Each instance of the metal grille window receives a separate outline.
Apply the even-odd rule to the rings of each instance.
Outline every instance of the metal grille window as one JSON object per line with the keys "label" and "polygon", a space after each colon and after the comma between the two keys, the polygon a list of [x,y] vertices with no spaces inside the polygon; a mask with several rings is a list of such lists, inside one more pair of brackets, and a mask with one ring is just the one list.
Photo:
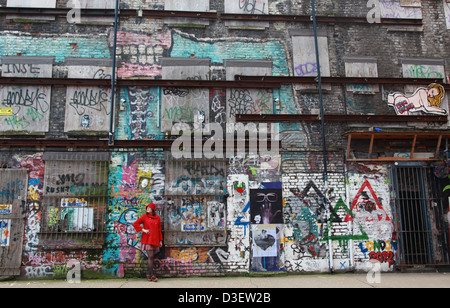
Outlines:
{"label": "metal grille window", "polygon": [[392,171],[392,177],[394,186],[394,207],[396,216],[399,246],[398,244],[399,266],[428,265],[441,265],[449,263],[448,246],[448,225],[444,220],[445,211],[441,195],[441,190],[439,187],[439,180],[434,174],[432,168],[415,164],[407,164],[403,165],[397,165]]}
{"label": "metal grille window", "polygon": [[226,242],[226,213],[224,199],[226,192],[226,160],[173,160],[169,153],[166,165],[166,196],[167,204],[165,214],[165,233],[164,240],[166,246],[181,246],[185,245],[208,246],[223,246]]}
{"label": "metal grille window", "polygon": [[45,165],[45,170],[43,204],[43,217],[40,234],[47,236],[40,240],[47,246],[55,244],[74,247],[95,248],[102,244],[105,231],[106,208],[108,200],[108,174],[110,157],[110,153],[48,153],[44,155]]}

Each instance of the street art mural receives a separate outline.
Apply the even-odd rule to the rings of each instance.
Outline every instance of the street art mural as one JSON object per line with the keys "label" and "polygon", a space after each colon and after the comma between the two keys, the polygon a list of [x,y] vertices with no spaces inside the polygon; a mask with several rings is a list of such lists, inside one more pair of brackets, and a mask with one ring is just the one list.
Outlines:
{"label": "street art mural", "polygon": [[159,121],[160,95],[160,88],[158,87],[147,88],[131,87],[122,87],[120,91],[119,127],[116,138],[120,140],[144,140],[148,139],[155,140],[160,140],[164,138],[158,126]]}
{"label": "street art mural", "polygon": [[[345,216],[345,220],[352,222],[352,232],[355,257],[357,268],[363,269],[370,260],[378,260],[381,264],[383,270],[389,270],[395,261],[395,255],[397,248],[397,241],[394,230],[394,224],[392,211],[389,202],[390,198],[389,193],[389,186],[390,182],[387,171],[386,165],[370,164],[363,165],[351,165],[349,169],[349,189],[351,200],[351,205],[350,212]],[[364,170],[364,173],[358,173]]]}
{"label": "street art mural", "polygon": [[162,217],[161,213],[164,208],[164,165],[162,162],[161,157],[156,154],[148,156],[144,153],[115,153],[112,157],[112,163],[110,166],[109,184],[110,188],[110,201],[108,206],[110,211],[109,217],[107,217],[107,224],[109,231],[108,235],[106,239],[107,247],[104,253],[103,262],[112,266],[106,266],[105,271],[123,278],[125,274],[124,262],[139,262],[146,257],[146,252],[140,249],[140,234],[137,234],[132,225],[137,218],[144,214],[145,205],[151,202],[157,205],[157,213]]}
{"label": "street art mural", "polygon": [[412,95],[406,95],[402,93],[392,93],[388,95],[388,105],[394,108],[397,115],[410,115],[420,111],[425,113],[443,115],[447,115],[448,111],[444,109],[442,105],[445,92],[443,86],[438,84],[431,84],[427,87],[417,88]]}

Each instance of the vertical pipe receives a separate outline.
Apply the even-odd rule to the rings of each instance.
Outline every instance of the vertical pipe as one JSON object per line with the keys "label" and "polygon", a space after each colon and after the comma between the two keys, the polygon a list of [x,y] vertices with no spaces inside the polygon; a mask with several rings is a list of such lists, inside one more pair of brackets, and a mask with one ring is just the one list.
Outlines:
{"label": "vertical pipe", "polygon": [[[328,189],[328,180],[327,163],[326,140],[325,132],[324,111],[322,90],[321,71],[319,52],[318,46],[317,25],[316,15],[315,8],[315,0],[312,0],[311,4],[312,8],[312,14],[314,35],[315,47],[316,58],[318,74],[317,77],[318,81],[319,93],[320,111],[321,121],[322,143],[323,151],[323,171],[324,189],[326,193]],[[329,266],[330,272],[333,272],[333,262],[332,245],[332,241],[330,240],[328,241],[329,249]]]}
{"label": "vertical pipe", "polygon": [[115,92],[116,82],[116,54],[117,40],[118,18],[119,4],[120,0],[116,0],[115,11],[114,29],[113,52],[112,66],[111,89],[111,95],[110,118],[109,142],[110,145],[114,144],[113,143],[114,120],[114,106],[116,91]]}
{"label": "vertical pipe", "polygon": [[316,58],[318,74],[317,76],[319,91],[320,111],[321,121],[322,139],[323,155],[323,159],[324,169],[323,174],[325,185],[326,187],[328,183],[327,167],[326,144],[325,127],[324,114],[324,110],[322,90],[321,69],[318,43],[317,28],[317,23],[315,9],[315,0],[312,0],[312,9],[313,25],[315,45]]}
{"label": "vertical pipe", "polygon": [[[348,240],[349,252],[349,268],[350,270],[354,270],[354,265],[353,261],[354,259],[354,254],[353,247],[354,243],[352,238],[351,236],[349,242]],[[350,219],[347,230],[348,234],[352,234],[353,230],[353,221],[354,220]],[[347,165],[345,163],[344,165],[344,178],[347,179],[349,177]],[[350,195],[349,190],[349,186],[346,182],[345,184],[346,198],[347,201],[349,197]]]}

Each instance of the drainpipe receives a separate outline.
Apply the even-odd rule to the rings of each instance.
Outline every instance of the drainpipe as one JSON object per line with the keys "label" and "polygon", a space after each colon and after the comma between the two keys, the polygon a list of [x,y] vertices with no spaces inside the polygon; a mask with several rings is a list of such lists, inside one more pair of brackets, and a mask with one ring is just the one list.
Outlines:
{"label": "drainpipe", "polygon": [[[327,156],[326,145],[325,127],[324,112],[322,89],[321,70],[320,62],[318,41],[317,30],[317,24],[315,8],[315,0],[311,0],[312,11],[313,27],[314,33],[315,47],[317,67],[318,73],[317,77],[319,90],[320,112],[321,122],[322,144],[323,150],[323,176],[325,193],[327,196],[328,186]],[[331,274],[333,271],[333,265],[332,242],[330,239],[328,243],[329,247],[329,267]],[[330,215],[328,212],[328,218]]]}
{"label": "drainpipe", "polygon": [[111,99],[110,118],[109,141],[109,145],[112,145],[114,141],[114,117],[115,103],[114,105],[116,93],[115,89],[116,87],[116,56],[117,36],[118,22],[119,4],[120,0],[116,0],[115,10],[114,29],[113,52],[112,66],[111,89]]}

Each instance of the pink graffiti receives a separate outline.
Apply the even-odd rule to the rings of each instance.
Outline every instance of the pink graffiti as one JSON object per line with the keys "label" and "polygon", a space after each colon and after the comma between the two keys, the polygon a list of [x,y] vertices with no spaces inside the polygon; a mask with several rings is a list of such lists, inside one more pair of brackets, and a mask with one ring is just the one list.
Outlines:
{"label": "pink graffiti", "polygon": [[[150,34],[135,33],[123,31],[118,31],[117,36],[117,48],[123,48],[132,49],[135,51],[128,55],[136,57],[139,62],[131,63],[127,60],[121,63],[121,66],[118,70],[118,76],[122,78],[127,77],[145,76],[150,77],[161,76],[162,72],[161,66],[155,63],[156,59],[162,56],[162,51],[171,47],[172,41],[170,32],[157,33],[156,35]],[[110,46],[113,46],[113,32],[111,32],[109,38]],[[147,55],[152,54],[154,55],[153,59]]]}
{"label": "pink graffiti", "polygon": [[[172,43],[171,36],[169,32],[164,33],[160,33],[156,35],[148,34],[144,34],[134,33],[123,31],[118,31],[117,36],[117,46],[126,45],[124,46],[131,45],[137,45],[152,46],[157,45],[161,46],[166,49],[170,48]],[[110,43],[110,46],[113,46],[113,32],[111,31],[109,39]]]}
{"label": "pink graffiti", "polygon": [[154,65],[156,64],[150,65],[132,64],[130,63],[122,63],[122,65],[118,70],[118,76],[123,78],[127,77],[145,76],[150,77],[161,76],[162,72],[162,67],[159,65]]}
{"label": "pink graffiti", "polygon": [[137,176],[138,166],[136,160],[134,160],[128,165],[123,167],[122,179],[122,183],[124,191],[132,191],[136,190]]}

